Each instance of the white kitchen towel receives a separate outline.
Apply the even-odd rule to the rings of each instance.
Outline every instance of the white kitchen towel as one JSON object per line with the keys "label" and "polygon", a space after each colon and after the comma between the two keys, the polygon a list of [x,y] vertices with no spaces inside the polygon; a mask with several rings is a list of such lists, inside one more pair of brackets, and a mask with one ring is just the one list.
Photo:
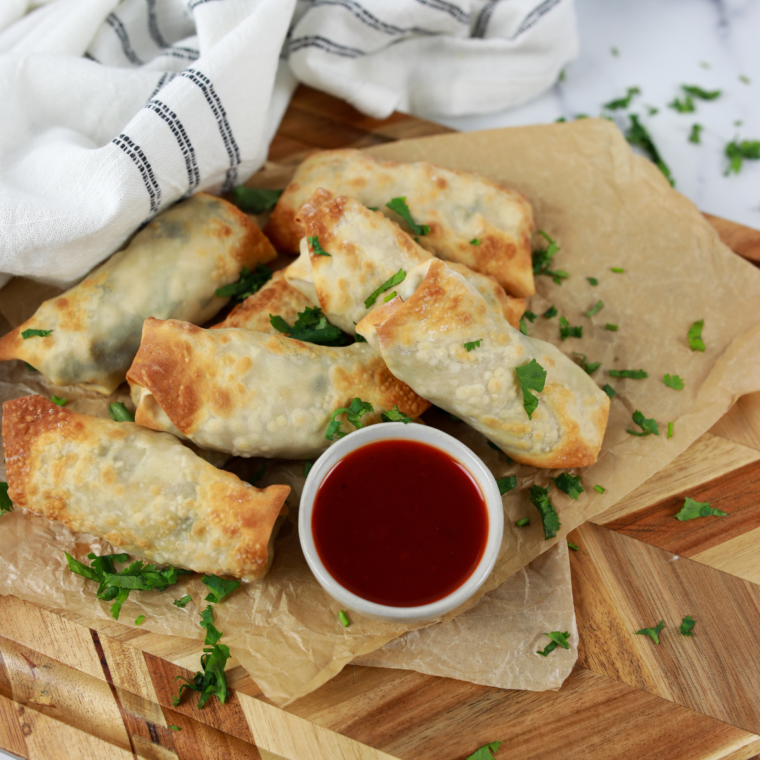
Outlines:
{"label": "white kitchen towel", "polygon": [[196,191],[222,192],[247,179],[260,167],[298,79],[341,97],[371,116],[384,117],[397,108],[422,115],[486,112],[522,102],[550,87],[564,64],[577,53],[573,0],[122,0],[0,0],[9,3],[0,14],[0,288],[11,275],[23,275],[67,285],[119,248],[133,232],[163,208]]}

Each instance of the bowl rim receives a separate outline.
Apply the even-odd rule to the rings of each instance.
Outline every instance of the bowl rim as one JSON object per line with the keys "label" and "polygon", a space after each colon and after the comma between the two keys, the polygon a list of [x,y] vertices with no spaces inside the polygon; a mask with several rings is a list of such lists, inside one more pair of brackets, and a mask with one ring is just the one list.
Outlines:
{"label": "bowl rim", "polygon": [[[353,611],[371,618],[392,621],[415,621],[430,620],[444,615],[466,602],[483,584],[489,576],[498,557],[502,541],[504,521],[502,499],[494,476],[485,464],[470,448],[449,434],[429,426],[413,423],[390,422],[375,424],[352,432],[331,446],[316,460],[307,477],[301,496],[298,521],[299,538],[307,563],[323,589],[334,599]],[[327,570],[318,555],[312,533],[312,517],[315,498],[322,481],[337,463],[353,451],[378,441],[395,439],[417,441],[443,451],[465,467],[478,484],[484,497],[488,519],[488,532],[483,554],[478,564],[464,583],[445,597],[427,604],[410,607],[400,607],[376,603],[358,596],[339,583]]]}

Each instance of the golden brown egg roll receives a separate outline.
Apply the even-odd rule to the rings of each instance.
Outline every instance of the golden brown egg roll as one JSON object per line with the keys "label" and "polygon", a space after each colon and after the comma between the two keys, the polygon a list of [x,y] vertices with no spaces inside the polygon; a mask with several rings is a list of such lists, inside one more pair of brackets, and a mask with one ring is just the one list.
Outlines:
{"label": "golden brown egg roll", "polygon": [[[419,394],[474,427],[516,461],[541,468],[585,467],[596,461],[607,423],[610,399],[583,370],[551,344],[525,336],[487,308],[484,300],[465,279],[437,260],[413,270],[398,288],[398,296],[369,314],[357,327],[357,332],[380,351],[390,371]],[[547,372],[543,392],[537,392],[538,404],[529,419],[516,369],[534,360]]]}
{"label": "golden brown egg roll", "polygon": [[64,524],[70,530],[102,537],[118,548],[157,563],[168,564],[200,572],[256,580],[266,573],[272,558],[272,547],[277,519],[287,513],[285,502],[291,488],[276,484],[261,490],[203,461],[171,435],[152,431],[133,423],[113,421],[74,413],[39,396],[29,396],[4,403],[2,428],[10,499],[18,506]]}
{"label": "golden brown egg roll", "polygon": [[407,221],[385,205],[394,198],[404,197],[414,223],[429,226],[429,233],[418,235],[420,245],[439,258],[464,264],[475,271],[493,276],[510,295],[526,297],[535,293],[530,242],[534,227],[531,205],[521,193],[507,189],[475,173],[450,170],[426,163],[401,164],[379,160],[357,150],[346,149],[319,152],[303,161],[275,207],[265,231],[279,250],[295,253],[305,232],[299,217],[299,210],[320,187],[339,195],[346,195],[378,210],[408,231],[412,231]]}
{"label": "golden brown egg roll", "polygon": [[[246,215],[224,200],[200,192],[155,217],[124,250],[115,254],[77,285],[59,296],[44,302],[30,319],[0,339],[0,360],[20,359],[30,364],[51,381],[60,385],[79,384],[105,394],[112,393],[123,381],[139,345],[143,321],[148,317],[175,318],[201,324],[212,318],[230,299],[214,296],[217,289],[237,280],[243,267],[253,270],[257,264],[272,260],[276,253],[264,235]],[[28,330],[44,332],[39,336]]]}
{"label": "golden brown egg roll", "polygon": [[[298,217],[307,235],[301,240],[301,257],[285,270],[285,277],[291,285],[319,304],[328,320],[346,332],[353,333],[355,325],[375,306],[366,307],[364,300],[401,269],[409,272],[415,265],[435,258],[395,224],[381,214],[370,210],[354,199],[343,196],[334,197],[328,190],[317,191],[301,209]],[[488,307],[517,326],[526,306],[525,300],[510,297],[493,277],[475,272],[462,264],[447,262],[449,266],[469,280],[487,301]],[[319,240],[319,249],[328,252],[329,256],[318,254],[308,240],[315,236]],[[388,289],[375,303],[379,303],[393,289]]]}
{"label": "golden brown egg roll", "polygon": [[315,458],[331,444],[325,436],[333,411],[348,406],[356,396],[373,405],[374,411],[361,418],[364,425],[380,422],[382,412],[397,408],[414,419],[430,405],[393,377],[376,351],[364,342],[337,348],[304,343],[278,334],[269,335],[236,328],[205,330],[180,321],[147,319],[140,348],[127,376],[132,389],[141,388],[135,421],[152,429],[167,429],[170,424],[199,447],[247,457]]}

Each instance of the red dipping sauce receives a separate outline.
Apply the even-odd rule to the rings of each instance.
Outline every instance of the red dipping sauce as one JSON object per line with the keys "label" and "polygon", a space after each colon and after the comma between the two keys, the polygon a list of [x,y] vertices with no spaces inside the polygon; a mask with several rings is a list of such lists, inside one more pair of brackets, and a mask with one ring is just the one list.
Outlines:
{"label": "red dipping sauce", "polygon": [[436,602],[459,588],[471,575],[482,558],[487,541],[489,523],[484,495],[468,470],[442,450],[420,442],[397,439],[371,443],[352,452],[334,466],[319,486],[312,511],[312,532],[317,552],[328,573],[345,588],[364,599],[387,606],[410,607]]}

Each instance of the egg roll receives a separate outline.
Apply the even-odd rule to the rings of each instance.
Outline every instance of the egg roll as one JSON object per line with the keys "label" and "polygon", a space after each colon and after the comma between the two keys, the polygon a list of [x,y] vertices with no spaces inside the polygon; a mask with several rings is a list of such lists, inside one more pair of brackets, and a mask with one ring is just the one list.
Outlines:
{"label": "egg roll", "polygon": [[169,434],[159,433],[129,422],[117,422],[76,413],[56,405],[41,396],[29,396],[4,403],[2,424],[9,495],[15,505],[64,524],[70,530],[102,537],[121,550],[160,564],[168,564],[199,572],[255,580],[264,576],[271,562],[274,537],[279,518],[287,513],[285,502],[291,489],[285,485],[273,485],[261,490],[240,480],[237,476],[209,465]]}
{"label": "egg roll", "polygon": [[[307,236],[301,240],[301,256],[285,270],[285,277],[291,285],[320,306],[328,320],[346,332],[353,333],[355,326],[374,306],[367,307],[364,300],[401,269],[407,272],[416,265],[435,258],[395,224],[381,214],[368,209],[356,200],[343,196],[335,196],[323,189],[317,191],[301,209],[298,217]],[[447,262],[449,266],[469,280],[482,295],[491,309],[517,326],[526,306],[525,299],[510,298],[493,277],[475,272],[462,264]],[[319,250],[327,252],[329,256],[318,254],[307,241],[315,236],[319,241]],[[394,289],[390,288],[375,300],[379,304]]]}
{"label": "egg roll", "polygon": [[[275,207],[265,231],[279,250],[295,253],[305,232],[299,211],[317,189],[324,188],[335,194],[353,197],[366,206],[376,208],[387,217],[418,236],[420,246],[439,258],[464,264],[475,271],[493,276],[511,296],[526,297],[535,293],[530,242],[534,224],[531,206],[521,193],[503,187],[475,173],[450,170],[426,163],[401,164],[380,160],[357,150],[344,149],[319,152],[303,161]],[[413,223],[429,227],[427,234],[417,234],[399,214],[387,207],[388,202],[397,197],[405,198]]]}
{"label": "egg roll", "polygon": [[109,395],[122,383],[139,346],[143,321],[148,317],[171,318],[202,324],[212,318],[230,299],[215,297],[215,290],[237,280],[243,267],[253,270],[257,265],[271,260],[277,255],[268,240],[248,216],[226,201],[203,193],[199,193],[155,217],[123,251],[116,253],[73,288],[43,303],[31,318],[0,339],[0,360],[21,359],[40,371],[50,381],[62,385],[76,384]]}
{"label": "egg roll", "polygon": [[225,452],[236,456],[298,459],[317,457],[332,443],[325,436],[334,410],[348,406],[356,396],[372,404],[374,411],[361,418],[364,425],[380,422],[382,412],[397,408],[414,419],[430,405],[410,390],[408,386],[394,378],[375,349],[363,342],[339,348],[303,343],[280,334],[272,335],[234,328],[204,330],[182,321],[149,319],[145,323],[141,345],[127,378],[133,389],[140,388],[135,422],[153,429],[166,429],[167,422],[201,448]]}
{"label": "egg roll", "polygon": [[[602,443],[609,411],[609,398],[583,370],[551,344],[524,335],[486,307],[485,301],[463,277],[435,259],[425,268],[414,269],[398,288],[398,296],[369,314],[357,327],[357,332],[379,350],[392,374],[425,398],[471,425],[517,462],[543,468],[585,467],[595,462]],[[543,392],[537,392],[538,404],[531,419],[525,409],[523,393],[516,370],[534,360],[547,372]]]}

